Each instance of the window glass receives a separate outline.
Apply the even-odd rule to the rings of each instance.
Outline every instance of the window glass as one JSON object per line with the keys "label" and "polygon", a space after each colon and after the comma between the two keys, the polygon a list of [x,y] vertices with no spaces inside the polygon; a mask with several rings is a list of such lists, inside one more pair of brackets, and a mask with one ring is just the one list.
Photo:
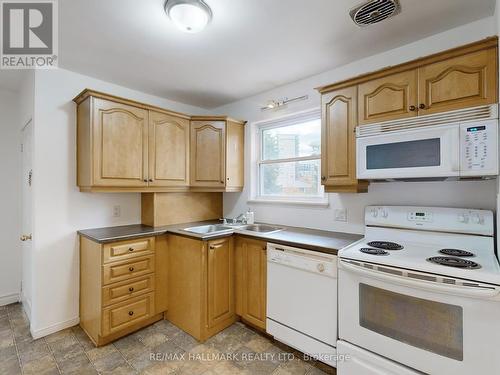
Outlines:
{"label": "window glass", "polygon": [[325,194],[320,179],[321,143],[321,119],[318,111],[314,114],[282,120],[278,122],[265,124],[259,129],[260,141],[260,156],[258,162],[258,175],[259,179],[258,190],[258,196],[264,199],[295,200],[324,200]]}
{"label": "window glass", "polygon": [[302,123],[274,128],[266,129],[262,130],[262,137],[263,153],[262,160],[284,159],[302,157],[316,155],[320,155],[321,141],[321,123],[320,118]]}

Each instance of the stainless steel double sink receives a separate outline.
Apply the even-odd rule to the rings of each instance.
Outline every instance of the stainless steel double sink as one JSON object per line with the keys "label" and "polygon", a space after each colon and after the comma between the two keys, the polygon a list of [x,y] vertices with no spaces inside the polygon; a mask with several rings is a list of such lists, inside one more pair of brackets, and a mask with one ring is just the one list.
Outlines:
{"label": "stainless steel double sink", "polygon": [[213,235],[231,233],[235,230],[243,231],[256,232],[266,234],[277,232],[283,230],[283,228],[273,226],[264,224],[252,224],[244,225],[246,224],[236,225],[214,224],[212,225],[206,225],[190,227],[183,229],[184,231],[202,235]]}

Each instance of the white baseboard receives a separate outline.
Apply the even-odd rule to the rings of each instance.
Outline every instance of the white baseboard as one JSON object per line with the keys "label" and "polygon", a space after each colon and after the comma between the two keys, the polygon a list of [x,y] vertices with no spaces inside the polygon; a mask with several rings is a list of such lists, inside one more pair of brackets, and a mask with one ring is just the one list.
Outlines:
{"label": "white baseboard", "polygon": [[9,294],[2,296],[0,296],[0,306],[2,306],[14,303],[19,302],[20,298],[20,297],[19,293],[11,293],[13,294]]}
{"label": "white baseboard", "polygon": [[40,338],[51,334],[62,330],[68,328],[72,327],[78,324],[79,324],[79,317],[77,317],[72,319],[49,326],[45,328],[34,330],[32,326],[30,330],[32,336],[35,340]]}

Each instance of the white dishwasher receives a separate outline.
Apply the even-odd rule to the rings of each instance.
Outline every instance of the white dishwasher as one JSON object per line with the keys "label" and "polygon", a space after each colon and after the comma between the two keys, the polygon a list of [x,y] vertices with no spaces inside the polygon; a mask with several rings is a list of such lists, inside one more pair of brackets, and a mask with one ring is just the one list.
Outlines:
{"label": "white dishwasher", "polygon": [[280,341],[332,366],[336,366],[337,314],[337,257],[333,255],[286,246],[267,243],[267,332]]}

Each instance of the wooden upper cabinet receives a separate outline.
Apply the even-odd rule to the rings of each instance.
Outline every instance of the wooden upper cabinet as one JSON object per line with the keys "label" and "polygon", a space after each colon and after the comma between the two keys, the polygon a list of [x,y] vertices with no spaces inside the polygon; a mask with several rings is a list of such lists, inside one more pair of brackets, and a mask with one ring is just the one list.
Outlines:
{"label": "wooden upper cabinet", "polygon": [[208,286],[207,290],[208,298],[208,327],[214,327],[223,322],[231,318],[235,315],[234,282],[234,258],[233,237],[227,237],[221,239],[208,242]]}
{"label": "wooden upper cabinet", "polygon": [[435,113],[495,103],[497,102],[497,53],[496,48],[492,48],[456,57],[419,68],[419,103],[422,107],[419,112],[420,115]]}
{"label": "wooden upper cabinet", "polygon": [[418,90],[417,69],[391,75],[378,79],[366,82],[359,85],[358,90],[359,115],[358,124],[361,125],[370,123],[386,121],[416,116],[417,114],[417,100]]}
{"label": "wooden upper cabinet", "polygon": [[227,121],[226,138],[226,157],[227,161],[226,166],[226,190],[242,191],[244,184],[244,136],[245,128],[242,123],[229,120]]}
{"label": "wooden upper cabinet", "polygon": [[86,89],[73,99],[77,106],[77,183],[81,191],[100,192],[141,192],[202,191],[208,192],[221,191],[233,192],[243,190],[244,178],[244,122],[231,119],[225,116],[190,116]]}
{"label": "wooden upper cabinet", "polygon": [[189,186],[189,120],[155,111],[150,111],[149,126],[149,186]]}
{"label": "wooden upper cabinet", "polygon": [[226,135],[226,124],[222,121],[191,121],[191,186],[214,187],[225,187]]}
{"label": "wooden upper cabinet", "polygon": [[321,164],[322,174],[321,180],[327,192],[331,186],[336,191],[356,192],[364,189],[364,183],[356,180],[356,139],[355,130],[357,123],[357,87],[350,87],[328,93],[322,96],[322,156]]}
{"label": "wooden upper cabinet", "polygon": [[94,99],[93,136],[93,184],[100,186],[147,186],[148,166],[148,111],[131,106],[99,99]]}

